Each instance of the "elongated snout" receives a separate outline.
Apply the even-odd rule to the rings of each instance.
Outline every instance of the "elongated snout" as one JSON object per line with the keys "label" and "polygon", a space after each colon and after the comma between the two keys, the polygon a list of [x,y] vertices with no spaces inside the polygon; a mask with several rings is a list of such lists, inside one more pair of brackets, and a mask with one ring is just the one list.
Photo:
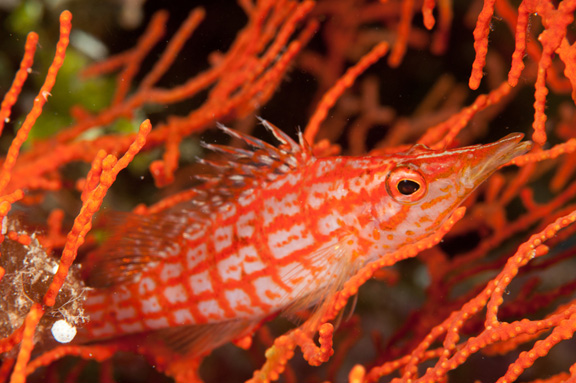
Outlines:
{"label": "elongated snout", "polygon": [[473,189],[486,180],[491,174],[514,158],[524,154],[532,148],[532,141],[521,141],[524,136],[522,133],[513,133],[508,135],[500,140],[490,144],[474,146],[463,148],[469,151],[463,166],[460,180],[462,185],[467,189]]}

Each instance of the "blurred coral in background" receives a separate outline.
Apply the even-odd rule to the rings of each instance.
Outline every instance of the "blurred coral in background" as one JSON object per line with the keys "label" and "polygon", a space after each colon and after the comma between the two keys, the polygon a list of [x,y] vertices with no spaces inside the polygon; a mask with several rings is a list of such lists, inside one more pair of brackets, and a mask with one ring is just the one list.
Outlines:
{"label": "blurred coral in background", "polygon": [[[0,381],[85,382],[158,382],[162,381],[261,382],[278,380],[286,382],[576,382],[576,346],[572,338],[576,329],[576,175],[576,66],[574,16],[576,1],[502,0],[464,2],[336,0],[300,1],[177,2],[109,0],[105,2],[68,1],[57,3],[30,1],[3,2],[1,13],[0,91],[4,96],[0,112],[2,163],[0,171],[0,220],[2,227],[0,250],[0,354]],[[383,154],[407,151],[414,143],[440,149],[492,142],[512,132],[524,132],[535,144],[531,152],[517,158],[482,185],[452,217],[437,233],[361,269],[327,304],[331,307],[314,327],[306,326],[306,312],[297,324],[279,316],[255,330],[253,336],[219,348],[206,357],[185,359],[160,347],[134,347],[118,338],[96,343],[64,342],[88,320],[82,306],[85,289],[79,263],[103,242],[109,211],[130,211],[147,216],[185,200],[194,175],[205,169],[194,158],[208,156],[198,142],[222,141],[224,136],[212,129],[218,121],[240,132],[268,138],[255,116],[269,120],[294,138],[299,126],[316,156]]]}

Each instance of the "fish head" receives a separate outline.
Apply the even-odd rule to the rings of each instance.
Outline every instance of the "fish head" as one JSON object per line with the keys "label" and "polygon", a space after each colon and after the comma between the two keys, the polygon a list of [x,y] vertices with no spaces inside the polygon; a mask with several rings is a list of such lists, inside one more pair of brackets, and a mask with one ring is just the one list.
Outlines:
{"label": "fish head", "polygon": [[375,221],[386,242],[385,248],[395,250],[407,243],[411,243],[433,234],[463,201],[494,172],[512,159],[529,151],[532,145],[530,141],[521,142],[523,135],[515,132],[494,143],[441,151],[431,150],[419,144],[406,152],[398,154],[387,160],[386,174],[375,199],[377,203],[375,214]]}

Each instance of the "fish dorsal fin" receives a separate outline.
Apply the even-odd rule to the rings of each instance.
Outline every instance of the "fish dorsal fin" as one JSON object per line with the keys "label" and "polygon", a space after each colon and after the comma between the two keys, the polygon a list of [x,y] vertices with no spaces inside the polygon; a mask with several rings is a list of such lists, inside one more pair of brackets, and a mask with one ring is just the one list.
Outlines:
{"label": "fish dorsal fin", "polygon": [[417,143],[419,144],[415,144],[411,147],[404,153],[407,155],[416,155],[426,153],[433,151],[431,148],[423,144]]}
{"label": "fish dorsal fin", "polygon": [[213,169],[209,176],[197,176],[205,182],[191,191],[195,192],[189,199],[153,215],[141,215],[126,213],[114,214],[113,223],[107,227],[109,237],[98,250],[90,254],[84,268],[87,272],[85,278],[91,287],[109,287],[134,280],[145,268],[152,267],[168,256],[177,254],[180,250],[178,238],[184,233],[192,233],[202,230],[207,220],[214,214],[224,211],[229,203],[237,200],[239,196],[276,179],[314,160],[311,149],[299,131],[299,143],[297,143],[275,126],[261,119],[261,123],[272,133],[279,143],[277,147],[256,138],[233,130],[218,123],[218,127],[227,134],[243,141],[248,145],[249,149],[203,143],[203,147],[222,154],[222,159],[214,161],[198,160]]}
{"label": "fish dorsal fin", "polygon": [[186,215],[174,213],[170,214],[141,215],[130,213],[114,213],[107,217],[110,222],[106,227],[107,239],[98,249],[88,255],[87,260],[83,262],[84,278],[90,287],[105,288],[124,283],[130,282],[146,268],[155,266],[161,260],[180,251],[179,243],[175,240],[184,230],[188,230],[190,226],[200,225],[191,221]]}
{"label": "fish dorsal fin", "polygon": [[199,162],[208,166],[213,170],[209,175],[196,177],[206,182],[198,189],[209,191],[211,199],[217,199],[220,204],[260,186],[265,183],[274,181],[279,177],[314,161],[314,157],[310,148],[299,131],[299,143],[295,141],[275,126],[264,120],[260,119],[265,128],[272,133],[279,142],[279,146],[274,146],[254,137],[235,131],[218,123],[218,128],[227,134],[242,141],[248,145],[248,149],[238,148],[222,145],[202,143],[203,147],[221,154],[223,158],[213,161],[200,159]]}

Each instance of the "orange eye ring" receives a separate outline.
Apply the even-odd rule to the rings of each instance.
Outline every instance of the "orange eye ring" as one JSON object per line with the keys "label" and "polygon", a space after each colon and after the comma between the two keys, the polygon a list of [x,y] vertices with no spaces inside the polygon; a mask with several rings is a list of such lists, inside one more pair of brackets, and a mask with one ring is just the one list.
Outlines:
{"label": "orange eye ring", "polygon": [[388,175],[386,179],[386,189],[390,196],[400,203],[409,204],[417,202],[425,196],[427,192],[427,185],[426,181],[420,172],[407,166],[401,166],[392,170]]}

